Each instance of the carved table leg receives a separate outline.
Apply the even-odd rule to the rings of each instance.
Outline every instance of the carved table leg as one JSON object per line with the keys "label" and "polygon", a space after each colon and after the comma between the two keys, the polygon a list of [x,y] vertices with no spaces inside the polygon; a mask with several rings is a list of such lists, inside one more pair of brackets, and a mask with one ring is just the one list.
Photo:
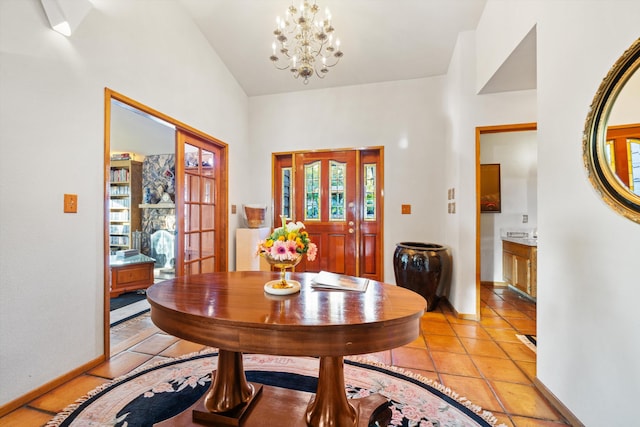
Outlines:
{"label": "carved table leg", "polygon": [[192,419],[216,425],[239,425],[241,419],[252,402],[262,389],[262,385],[247,382],[243,366],[242,353],[219,349],[217,370],[213,372],[213,382],[203,401],[203,407],[194,409]]}
{"label": "carved table leg", "polygon": [[252,386],[247,382],[243,367],[242,353],[223,350],[219,350],[218,365],[213,383],[205,399],[205,407],[211,412],[225,412],[235,408],[247,402],[251,397],[254,391]]}
{"label": "carved table leg", "polygon": [[317,427],[349,427],[356,426],[358,422],[358,412],[348,401],[345,391],[343,357],[332,357],[326,356],[320,358],[318,384],[316,393],[309,403],[306,413],[306,421],[308,426]]}

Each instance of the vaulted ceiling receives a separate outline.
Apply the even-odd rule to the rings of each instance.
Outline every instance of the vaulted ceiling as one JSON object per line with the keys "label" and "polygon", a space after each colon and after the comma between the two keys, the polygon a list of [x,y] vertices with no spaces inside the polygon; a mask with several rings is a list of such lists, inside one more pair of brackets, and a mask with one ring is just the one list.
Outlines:
{"label": "vaulted ceiling", "polygon": [[[301,79],[294,79],[290,72],[276,70],[269,59],[277,15],[283,16],[291,1],[287,0],[178,0],[186,9],[218,55],[238,81],[248,96],[253,96],[313,89],[428,77],[446,74],[459,32],[475,30],[487,0],[315,0],[323,12],[326,7],[330,9],[337,37],[341,40],[344,58],[321,80],[314,76],[306,86]],[[519,53],[512,55],[502,72],[483,92],[494,92],[504,90],[530,89],[535,83],[535,34],[533,43],[522,44]],[[296,0],[296,6],[303,0]]]}
{"label": "vaulted ceiling", "polygon": [[[475,30],[487,0],[316,0],[321,8],[330,8],[337,35],[341,40],[345,57],[321,81],[314,76],[306,86],[287,71],[276,70],[269,59],[276,15],[282,15],[291,2],[287,0],[176,0],[183,5],[212,47],[248,95],[253,96],[305,90],[429,77],[446,74],[459,32]],[[534,27],[481,90],[482,94],[536,88],[536,32]],[[163,134],[172,130],[128,109],[114,104],[114,134],[123,131],[120,126],[126,127],[129,134],[152,132]],[[168,140],[168,144],[156,144],[151,152],[171,152],[172,138],[157,137],[156,140]],[[128,142],[121,148],[117,143],[111,147],[114,151],[135,151]],[[153,154],[138,147],[138,153]],[[114,140],[125,142],[125,137]]]}

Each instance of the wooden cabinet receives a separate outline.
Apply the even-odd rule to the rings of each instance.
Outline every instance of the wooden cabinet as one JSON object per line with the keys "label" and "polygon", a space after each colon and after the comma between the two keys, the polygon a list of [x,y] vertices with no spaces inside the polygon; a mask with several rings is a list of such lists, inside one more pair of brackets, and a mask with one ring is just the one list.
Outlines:
{"label": "wooden cabinet", "polygon": [[537,295],[537,247],[503,240],[503,280],[507,283],[535,298]]}
{"label": "wooden cabinet", "polygon": [[111,161],[110,169],[109,228],[110,250],[112,254],[119,250],[132,248],[132,232],[141,230],[141,217],[139,205],[142,201],[142,163],[129,160]]}
{"label": "wooden cabinet", "polygon": [[154,266],[155,260],[142,254],[126,258],[117,257],[112,255],[110,262],[111,277],[110,290],[110,298],[116,297],[122,293],[140,289],[146,289],[154,283]]}

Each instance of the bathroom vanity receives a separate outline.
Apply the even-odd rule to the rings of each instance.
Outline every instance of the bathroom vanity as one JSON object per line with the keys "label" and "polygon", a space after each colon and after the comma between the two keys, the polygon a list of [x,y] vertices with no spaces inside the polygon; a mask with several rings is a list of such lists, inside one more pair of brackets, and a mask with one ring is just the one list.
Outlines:
{"label": "bathroom vanity", "polygon": [[528,295],[534,298],[537,296],[537,240],[533,238],[513,237],[503,237],[503,280],[508,284]]}

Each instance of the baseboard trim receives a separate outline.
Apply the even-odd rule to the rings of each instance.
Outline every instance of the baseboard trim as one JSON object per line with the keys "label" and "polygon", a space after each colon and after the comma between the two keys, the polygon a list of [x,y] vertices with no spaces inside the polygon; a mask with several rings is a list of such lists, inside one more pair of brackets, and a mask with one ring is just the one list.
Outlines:
{"label": "baseboard trim", "polygon": [[505,282],[499,282],[485,281],[481,281],[481,286],[503,287],[507,287],[509,285]]}
{"label": "baseboard trim", "polygon": [[37,398],[49,392],[59,386],[73,379],[104,362],[107,359],[102,355],[61,376],[41,386],[14,400],[0,406],[0,417],[1,417],[27,404]]}
{"label": "baseboard trim", "polygon": [[569,421],[570,425],[574,427],[586,427],[563,403],[536,377],[533,380],[533,383],[536,388],[555,408],[559,412]]}
{"label": "baseboard trim", "polygon": [[479,321],[480,319],[479,312],[478,315],[466,313],[459,313],[446,297],[443,297],[440,302],[441,303],[446,303],[447,305],[451,310],[454,314],[456,318],[464,320],[468,320]]}

